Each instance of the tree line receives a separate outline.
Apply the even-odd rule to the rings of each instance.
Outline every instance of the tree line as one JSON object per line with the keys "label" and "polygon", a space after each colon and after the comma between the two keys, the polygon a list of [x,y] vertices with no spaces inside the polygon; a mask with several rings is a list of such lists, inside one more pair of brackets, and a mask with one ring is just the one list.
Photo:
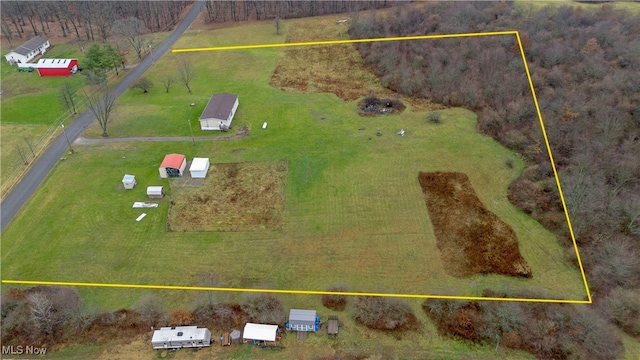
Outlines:
{"label": "tree line", "polygon": [[390,6],[392,2],[385,0],[341,0],[307,1],[286,0],[280,1],[263,0],[243,1],[228,1],[208,0],[205,4],[203,11],[206,22],[219,22],[295,18],[341,13],[346,13],[356,11],[382,8]]}
{"label": "tree line", "polygon": [[28,38],[34,35],[46,37],[51,36],[71,37],[88,41],[106,41],[111,34],[112,25],[116,20],[131,17],[135,17],[141,20],[146,28],[153,32],[166,31],[178,22],[182,11],[194,1],[79,1],[60,0],[62,1],[3,1],[0,19],[0,27],[3,36],[10,41],[14,38]]}
{"label": "tree line", "polygon": [[[596,307],[601,314],[632,335],[640,335],[640,301],[631,299],[640,299],[640,148],[640,15],[617,10],[606,3],[594,11],[577,6],[548,6],[540,9],[503,2],[440,2],[418,7],[407,4],[397,7],[387,14],[371,13],[356,14],[349,32],[353,39],[364,38],[518,30],[530,71],[576,238]],[[365,61],[379,77],[383,85],[401,94],[426,98],[450,106],[463,106],[478,113],[478,129],[521,155],[526,161],[526,169],[509,187],[509,198],[516,205],[555,233],[566,248],[567,257],[577,265],[576,257],[530,90],[516,37],[507,35],[414,41],[363,43],[356,46]]]}

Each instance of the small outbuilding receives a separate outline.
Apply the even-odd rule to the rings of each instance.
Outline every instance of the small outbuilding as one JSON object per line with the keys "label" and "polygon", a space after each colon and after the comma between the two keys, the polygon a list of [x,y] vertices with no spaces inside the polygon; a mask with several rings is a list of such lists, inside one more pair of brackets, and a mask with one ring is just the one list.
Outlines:
{"label": "small outbuilding", "polygon": [[12,65],[17,64],[23,64],[27,63],[36,57],[38,55],[43,54],[51,47],[49,40],[46,39],[39,36],[36,36],[10,52],[8,54],[4,55],[8,63]]}
{"label": "small outbuilding", "polygon": [[221,346],[229,346],[231,345],[231,341],[230,334],[228,333],[223,333],[222,335],[221,333],[220,340]]}
{"label": "small outbuilding", "polygon": [[61,59],[41,58],[34,66],[38,72],[41,77],[52,76],[69,76],[75,74],[78,70],[78,59]]}
{"label": "small outbuilding", "polygon": [[249,342],[254,344],[258,344],[266,342],[276,342],[279,338],[277,325],[260,324],[250,323],[246,323],[243,333],[243,342]]}
{"label": "small outbuilding", "polygon": [[199,328],[196,326],[182,326],[174,328],[168,327],[163,327],[159,330],[155,330],[152,337],[152,343],[153,349],[169,349],[192,348],[196,348],[210,346],[211,342],[212,344],[210,331],[206,328]]}
{"label": "small outbuilding", "polygon": [[178,177],[182,176],[186,168],[186,156],[181,154],[167,154],[161,164],[159,169],[160,177],[163,178],[171,178]]}
{"label": "small outbuilding", "polygon": [[329,336],[333,336],[334,337],[338,335],[339,327],[339,320],[337,316],[330,316],[328,317],[327,326],[327,332]]}
{"label": "small outbuilding", "polygon": [[230,129],[232,121],[239,103],[238,95],[227,93],[213,95],[199,118],[201,130],[219,130],[226,131]]}
{"label": "small outbuilding", "polygon": [[230,333],[230,337],[232,344],[238,344],[242,343],[242,335],[241,331],[235,329]]}
{"label": "small outbuilding", "polygon": [[163,188],[163,186],[148,186],[147,189],[147,194],[149,198],[154,199],[159,199],[163,198],[165,194]]}
{"label": "small outbuilding", "polygon": [[318,331],[320,326],[320,317],[316,315],[316,310],[312,310],[290,309],[289,321],[286,325],[287,330],[300,331]]}
{"label": "small outbuilding", "polygon": [[189,168],[190,174],[192,178],[205,178],[209,168],[210,164],[209,158],[194,158]]}
{"label": "small outbuilding", "polygon": [[134,175],[125,174],[122,180],[122,182],[125,190],[126,189],[133,189],[137,183]]}

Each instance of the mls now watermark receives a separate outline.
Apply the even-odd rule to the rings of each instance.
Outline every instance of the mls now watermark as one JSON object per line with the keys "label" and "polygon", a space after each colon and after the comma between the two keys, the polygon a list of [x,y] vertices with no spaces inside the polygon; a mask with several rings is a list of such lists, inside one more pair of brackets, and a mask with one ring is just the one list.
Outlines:
{"label": "mls now watermark", "polygon": [[39,347],[27,345],[26,346],[20,345],[15,346],[11,345],[12,346],[2,346],[2,355],[45,355],[47,351],[47,347]]}

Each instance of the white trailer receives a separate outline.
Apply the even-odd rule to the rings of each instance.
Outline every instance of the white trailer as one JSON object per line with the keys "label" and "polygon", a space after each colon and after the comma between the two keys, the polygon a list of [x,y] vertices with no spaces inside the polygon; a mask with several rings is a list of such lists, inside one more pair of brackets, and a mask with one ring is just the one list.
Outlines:
{"label": "white trailer", "polygon": [[206,328],[197,328],[197,326],[182,326],[174,328],[168,327],[163,327],[159,330],[155,330],[152,339],[152,343],[153,349],[169,349],[192,348],[198,348],[210,346],[213,341],[211,339],[211,332]]}

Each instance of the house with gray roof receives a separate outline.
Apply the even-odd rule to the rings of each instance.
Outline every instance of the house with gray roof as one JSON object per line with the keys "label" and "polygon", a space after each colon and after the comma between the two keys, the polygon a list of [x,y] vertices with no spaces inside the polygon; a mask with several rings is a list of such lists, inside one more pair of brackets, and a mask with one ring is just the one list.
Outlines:
{"label": "house with gray roof", "polygon": [[310,331],[314,332],[319,330],[320,324],[320,317],[317,315],[315,310],[290,309],[289,321],[286,325],[286,329],[294,331]]}
{"label": "house with gray roof", "polygon": [[10,52],[8,54],[4,55],[8,63],[12,65],[15,64],[23,64],[27,63],[32,60],[37,56],[45,53],[51,46],[48,40],[40,36],[36,36]]}
{"label": "house with gray roof", "polygon": [[227,93],[220,93],[212,96],[204,110],[199,118],[201,130],[219,130],[226,131],[230,129],[232,121],[239,103],[238,99],[238,95]]}

